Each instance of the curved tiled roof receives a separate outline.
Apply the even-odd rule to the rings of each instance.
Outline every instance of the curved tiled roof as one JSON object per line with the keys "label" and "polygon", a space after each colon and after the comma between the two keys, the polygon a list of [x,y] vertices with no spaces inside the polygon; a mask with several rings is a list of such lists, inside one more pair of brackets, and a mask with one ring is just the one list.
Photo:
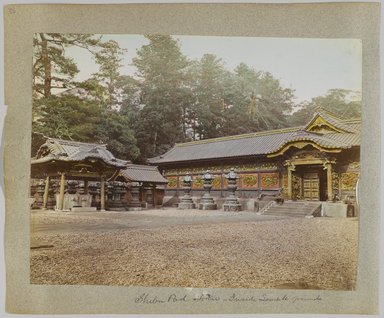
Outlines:
{"label": "curved tiled roof", "polygon": [[358,131],[353,126],[349,125],[341,120],[331,113],[330,113],[323,110],[314,114],[313,118],[311,120],[305,127],[305,129],[310,126],[315,119],[319,117],[320,117],[327,122],[338,129],[347,133],[347,132],[351,133],[355,133]]}
{"label": "curved tiled roof", "polygon": [[140,165],[130,164],[126,169],[122,170],[121,170],[118,175],[123,177],[128,181],[144,182],[165,184],[169,181],[162,176],[157,168],[158,167],[152,166]]}
{"label": "curved tiled roof", "polygon": [[[324,148],[333,149],[346,149],[351,147],[360,145],[360,121],[356,120],[340,120],[336,122],[336,118],[332,118],[333,125],[345,131],[341,133],[332,133],[322,134],[304,130],[308,126],[253,133],[249,134],[223,137],[177,144],[170,150],[164,154],[147,160],[151,164],[157,164],[188,161],[195,160],[203,160],[238,157],[267,155],[276,152],[289,143],[300,141],[305,141],[312,142]],[[321,113],[320,116],[330,117]]]}
{"label": "curved tiled roof", "polygon": [[47,138],[46,142],[40,147],[35,158],[32,159],[31,163],[35,164],[48,162],[54,160],[71,162],[80,161],[91,159],[101,160],[107,164],[119,168],[124,168],[131,161],[127,161],[115,158],[111,152],[106,149],[106,145],[102,144],[87,143],[51,138]]}

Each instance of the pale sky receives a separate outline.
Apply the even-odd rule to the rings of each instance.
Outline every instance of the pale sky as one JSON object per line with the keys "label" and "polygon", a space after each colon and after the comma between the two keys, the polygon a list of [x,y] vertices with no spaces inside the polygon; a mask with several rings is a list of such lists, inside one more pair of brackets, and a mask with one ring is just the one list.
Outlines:
{"label": "pale sky", "polygon": [[[284,88],[291,88],[295,90],[296,101],[299,102],[323,95],[330,89],[339,88],[361,92],[362,80],[362,56],[361,41],[352,39],[325,39],[279,38],[231,37],[207,36],[173,36],[179,40],[181,51],[190,59],[200,59],[205,53],[211,53],[222,59],[227,69],[232,71],[237,65],[243,62],[259,71],[268,71],[276,78],[280,80],[281,84]],[[134,75],[135,69],[131,64],[138,48],[149,42],[141,35],[104,35],[104,40],[112,39],[118,42],[120,47],[128,49],[123,61],[124,65],[121,69],[121,74]],[[92,73],[97,72],[98,68],[90,54],[84,50],[76,48],[67,49],[67,54],[75,59],[80,70],[76,79],[80,81],[88,78]]]}

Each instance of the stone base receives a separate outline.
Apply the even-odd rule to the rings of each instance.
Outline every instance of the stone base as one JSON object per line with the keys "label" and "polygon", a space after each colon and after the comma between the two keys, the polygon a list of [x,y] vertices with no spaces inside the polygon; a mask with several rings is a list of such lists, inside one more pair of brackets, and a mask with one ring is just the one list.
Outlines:
{"label": "stone base", "polygon": [[223,204],[223,210],[226,211],[230,211],[237,212],[242,210],[241,204]]}
{"label": "stone base", "polygon": [[142,209],[142,207],[128,207],[127,210],[130,211],[141,211]]}
{"label": "stone base", "polygon": [[198,207],[199,210],[217,210],[217,204],[215,203],[200,203]]}
{"label": "stone base", "polygon": [[108,205],[108,209],[111,210],[117,211],[121,211],[125,210],[125,206],[124,206],[123,202],[109,202]]}
{"label": "stone base", "polygon": [[346,218],[347,216],[347,204],[343,203],[335,203],[323,202],[322,205],[323,212],[323,216],[341,218]]}
{"label": "stone base", "polygon": [[73,212],[93,212],[97,211],[97,208],[95,207],[72,207],[70,210]]}
{"label": "stone base", "polygon": [[112,207],[108,208],[108,210],[113,211],[119,211],[117,212],[122,211],[126,211],[126,208],[124,207]]}
{"label": "stone base", "polygon": [[181,202],[183,203],[179,203],[177,208],[180,209],[184,210],[185,209],[195,209],[196,207],[195,203],[191,202],[193,203],[187,203]]}

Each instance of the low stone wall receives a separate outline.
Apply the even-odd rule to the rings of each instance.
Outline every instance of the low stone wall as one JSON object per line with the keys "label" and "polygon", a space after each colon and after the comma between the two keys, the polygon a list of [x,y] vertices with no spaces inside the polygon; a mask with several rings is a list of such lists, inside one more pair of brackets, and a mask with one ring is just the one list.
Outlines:
{"label": "low stone wall", "polygon": [[323,216],[341,218],[346,218],[347,216],[347,209],[348,205],[344,203],[322,202],[322,214]]}
{"label": "low stone wall", "polygon": [[[260,209],[261,208],[266,204],[267,204],[269,200],[265,200],[259,201],[257,199],[251,198],[239,198],[239,201],[242,207],[242,211],[244,211],[257,212],[258,210],[257,205]],[[167,196],[164,196],[163,205],[165,207],[177,207],[177,205],[180,201],[181,196],[179,197],[175,195],[171,196],[171,195]],[[223,205],[225,201],[225,197],[218,197],[214,196],[214,200],[217,205],[219,211],[223,209]],[[201,199],[201,196],[192,196],[192,199],[196,206],[198,205]]]}

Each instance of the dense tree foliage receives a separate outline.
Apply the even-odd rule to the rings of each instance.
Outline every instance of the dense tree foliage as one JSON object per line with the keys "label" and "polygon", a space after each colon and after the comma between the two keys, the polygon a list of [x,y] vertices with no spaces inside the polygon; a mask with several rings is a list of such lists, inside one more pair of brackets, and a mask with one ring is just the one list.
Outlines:
{"label": "dense tree foliage", "polygon": [[[33,128],[32,143],[35,144],[34,139],[42,135],[58,138],[87,142],[105,143],[114,154],[123,159],[136,159],[139,155],[139,150],[136,144],[136,140],[128,118],[120,115],[120,111],[124,90],[121,86],[121,82],[125,79],[119,73],[121,58],[124,52],[115,41],[103,42],[100,37],[95,37],[91,35],[79,35],[45,34],[36,34],[34,38],[33,87]],[[72,59],[65,55],[65,48],[72,45],[80,47],[89,51],[93,54],[95,61],[99,66],[99,71],[86,81],[82,83],[76,83],[73,79],[78,70],[77,66]],[[52,89],[63,89],[64,87],[69,90],[52,95]],[[32,147],[32,155],[34,155],[35,147]]]}
{"label": "dense tree foliage", "polygon": [[313,98],[310,102],[306,103],[297,111],[290,117],[290,121],[291,125],[303,125],[307,123],[312,117],[316,109],[324,109],[333,113],[339,117],[344,119],[357,118],[361,117],[361,99],[360,95],[356,92],[350,90],[340,89],[330,89],[325,96],[320,96]]}
{"label": "dense tree foliage", "polygon": [[139,79],[140,97],[140,101],[142,108],[138,117],[138,123],[136,126],[136,135],[143,157],[152,156],[160,154],[171,148],[175,142],[183,141],[184,137],[183,124],[183,113],[188,104],[190,92],[186,84],[187,78],[188,60],[182,54],[178,42],[169,36],[152,35],[147,37],[149,44],[142,47],[137,52],[137,57],[133,59],[133,63],[137,70],[137,75]]}
{"label": "dense tree foliage", "polygon": [[[41,136],[45,136],[89,142],[106,143],[115,156],[144,163],[146,158],[159,155],[170,149],[175,143],[286,127],[305,124],[311,117],[317,107],[321,107],[345,118],[360,116],[360,101],[349,90],[331,89],[326,96],[319,96],[302,105],[294,105],[294,90],[281,87],[279,80],[269,73],[254,69],[241,62],[233,71],[228,70],[221,58],[212,54],[205,54],[198,60],[190,60],[182,53],[179,42],[170,36],[158,35],[146,35],[148,43],[137,50],[136,55],[132,62],[136,70],[135,77],[119,74],[125,52],[116,41],[103,41],[102,37],[90,35],[50,34],[39,33],[34,36],[33,83],[33,149],[42,140]],[[90,51],[99,70],[80,84],[73,80],[79,70],[74,60],[66,55],[66,48],[74,46]]]}
{"label": "dense tree foliage", "polygon": [[35,33],[33,40],[33,92],[35,98],[40,96],[49,97],[52,93],[52,89],[64,89],[73,87],[73,78],[79,71],[77,66],[73,59],[65,55],[65,49],[71,46],[76,46],[94,52],[95,49],[103,45],[100,38],[96,36],[75,34],[43,33]]}

